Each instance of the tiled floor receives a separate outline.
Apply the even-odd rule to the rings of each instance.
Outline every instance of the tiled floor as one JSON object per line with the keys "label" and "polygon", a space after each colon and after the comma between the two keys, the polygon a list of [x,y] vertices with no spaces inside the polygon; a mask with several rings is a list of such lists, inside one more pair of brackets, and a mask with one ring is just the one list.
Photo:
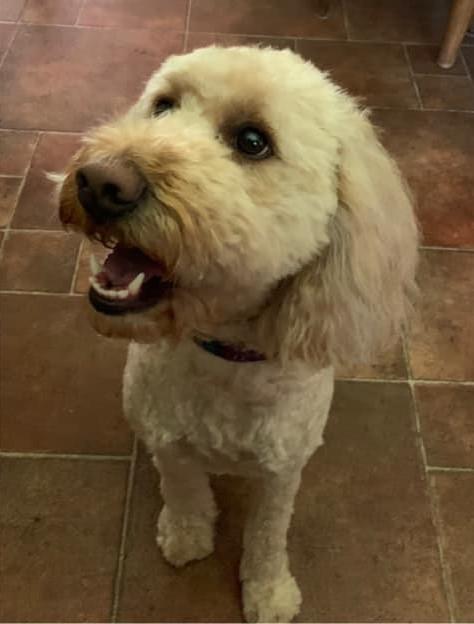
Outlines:
{"label": "tiled floor", "polygon": [[422,294],[419,316],[404,344],[369,367],[341,372],[324,447],[307,466],[290,537],[292,565],[305,595],[300,621],[474,621],[474,84],[474,39],[466,40],[460,59],[450,71],[439,70],[434,61],[450,0],[333,0],[328,20],[318,17],[312,0],[0,0],[0,287],[2,326],[1,358],[0,547],[0,621],[240,621],[237,568],[246,489],[244,482],[222,479],[215,481],[222,510],[216,556],[179,572],[165,565],[154,544],[155,521],[160,504],[157,476],[121,420],[120,381],[125,345],[95,336],[87,322],[82,295],[86,287],[89,246],[61,230],[43,171],[60,168],[77,144],[78,133],[108,113],[124,107],[138,93],[145,78],[167,54],[215,42],[226,44],[262,41],[295,49],[335,75],[335,79],[371,105],[385,142],[398,159],[417,196],[417,210],[424,234],[420,279]]}

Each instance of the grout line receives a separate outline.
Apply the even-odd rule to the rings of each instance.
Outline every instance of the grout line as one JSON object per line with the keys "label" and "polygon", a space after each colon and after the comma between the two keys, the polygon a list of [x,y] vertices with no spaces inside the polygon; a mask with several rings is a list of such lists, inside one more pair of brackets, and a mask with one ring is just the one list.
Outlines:
{"label": "grout line", "polygon": [[86,0],[82,0],[76,19],[74,23],[74,26],[78,26],[80,19],[81,19],[84,8],[85,8]]}
{"label": "grout line", "polygon": [[7,56],[11,49],[16,38],[17,34],[19,31],[19,24],[14,22],[8,22],[9,24],[13,24],[14,26],[13,33],[9,42],[7,45],[3,55],[0,56],[0,68],[1,68]]}
{"label": "grout line", "polygon": [[19,133],[33,133],[36,131],[32,130],[23,129],[13,128],[5,128],[1,127],[0,130],[0,135],[2,132]]}
{"label": "grout line", "polygon": [[132,457],[130,462],[124,506],[122,526],[116,572],[114,583],[111,616],[111,622],[117,621],[121,595],[125,556],[126,543],[128,532],[132,495],[134,486],[138,447],[136,436],[133,443]]}
{"label": "grout line", "polygon": [[469,66],[466,61],[461,47],[460,46],[459,52],[459,56],[464,67],[467,77],[471,79],[471,81],[473,80],[473,76],[471,74]]}
{"label": "grout line", "polygon": [[185,21],[185,27],[183,41],[183,52],[187,52],[188,45],[189,29],[190,20],[191,14],[191,8],[192,0],[188,0]]}
{"label": "grout line", "polygon": [[414,41],[386,40],[375,40],[351,38],[352,39],[336,38],[331,38],[304,36],[293,35],[291,36],[283,36],[274,34],[230,32],[206,31],[197,31],[189,31],[195,33],[209,35],[241,36],[245,37],[266,38],[294,38],[298,40],[311,40],[323,42],[348,43],[358,43],[370,45],[375,44],[383,46],[384,44],[401,46],[405,45],[422,46],[431,45],[424,42]]}
{"label": "grout line", "polygon": [[22,17],[27,5],[28,1],[29,0],[23,0],[19,15],[17,19],[17,23],[20,24],[22,24]]}
{"label": "grout line", "polygon": [[403,44],[402,47],[407,65],[408,70],[410,78],[415,94],[418,104],[420,110],[424,109],[422,100],[418,86],[409,55],[406,44]]}
{"label": "grout line", "polygon": [[342,12],[344,28],[346,33],[346,40],[348,41],[352,41],[351,37],[350,36],[349,21],[346,7],[345,0],[341,0],[341,12]]}
{"label": "grout line", "polygon": [[456,113],[469,114],[473,115],[474,114],[474,110],[456,109],[447,109],[433,108],[429,108],[425,107],[423,110],[428,112],[447,113]]}
{"label": "grout line", "polygon": [[335,376],[337,381],[351,382],[372,383],[382,383],[401,384],[405,384],[409,381],[405,378],[391,379],[376,378],[364,377],[339,377]]}
{"label": "grout line", "polygon": [[91,454],[63,453],[41,452],[26,452],[4,451],[0,451],[0,458],[5,459],[36,459],[34,460],[53,459],[84,460],[91,461],[113,461],[128,462],[132,459],[132,455],[113,455]]}
{"label": "grout line", "polygon": [[[45,291],[23,290],[11,290],[4,289],[0,290],[0,295],[18,295],[22,296],[29,295],[48,296],[81,297],[85,294],[83,293],[69,292],[57,292]],[[3,244],[4,244],[6,236],[5,234]]]}
{"label": "grout line", "polygon": [[13,175],[7,174],[0,174],[0,178],[7,178],[20,179],[24,177],[23,175],[19,175],[17,174]]}
{"label": "grout line", "polygon": [[22,182],[20,183],[18,191],[15,199],[13,209],[9,220],[4,229],[4,234],[3,239],[0,244],[0,261],[2,258],[4,249],[11,229],[10,225],[14,218],[17,209],[18,203],[23,192],[26,182],[28,176],[32,167],[32,162],[38,146],[40,140],[41,134],[38,133],[34,142],[33,148],[31,153],[31,157],[22,177]]}
{"label": "grout line", "polygon": [[80,263],[85,242],[84,239],[81,239],[78,249],[75,265],[73,273],[70,287],[69,291],[70,295],[75,293],[75,288],[77,276],[79,271]]}
{"label": "grout line", "polygon": [[416,435],[415,439],[422,462],[422,473],[425,483],[431,518],[435,532],[443,587],[449,614],[450,622],[455,622],[455,611],[456,613],[454,594],[449,567],[445,561],[444,550],[439,522],[438,512],[436,504],[435,495],[431,487],[426,450],[421,429],[421,423],[415,391],[415,385],[412,374],[412,368],[409,353],[406,332],[403,332],[402,338],[403,356],[405,361],[408,377],[408,383],[410,390]]}
{"label": "grout line", "polygon": [[28,228],[16,227],[12,226],[14,227],[10,227],[10,231],[15,232],[20,232],[32,234],[40,233],[57,234],[63,234],[67,235],[70,233],[62,229],[42,228]]}
{"label": "grout line", "polygon": [[468,467],[449,467],[433,466],[427,465],[427,472],[437,472],[460,473],[474,473],[474,468]]}
{"label": "grout line", "polygon": [[[150,32],[157,31],[153,27],[137,28],[138,27],[130,28],[126,26],[119,26],[115,25],[111,26],[106,25],[84,24],[69,24],[47,23],[41,23],[23,22],[24,25],[34,26],[39,29],[45,29],[64,28],[78,30],[111,31],[123,31]],[[182,33],[183,29],[166,29],[163,27],[158,30],[158,32],[177,33]],[[81,19],[83,10],[82,9],[77,19]]]}
{"label": "grout line", "polygon": [[457,603],[453,586],[451,568],[445,556],[445,550],[443,524],[439,506],[439,503],[435,484],[431,485],[431,479],[429,479],[428,487],[430,492],[430,501],[432,508],[433,521],[437,533],[439,554],[443,576],[443,581],[447,595],[448,606],[451,622],[456,622]]}
{"label": "grout line", "polygon": [[442,251],[460,253],[474,253],[474,248],[455,248],[451,247],[431,246],[419,246],[419,250],[424,251]]}
{"label": "grout line", "polygon": [[433,380],[415,379],[411,381],[413,381],[414,385],[456,385],[461,386],[474,387],[474,381],[468,381],[446,380]]}
{"label": "grout line", "polygon": [[474,381],[441,380],[411,379],[406,378],[404,379],[376,378],[354,377],[335,377],[339,381],[357,382],[366,383],[378,383],[401,384],[413,383],[413,385],[449,385],[466,386],[470,387],[474,386]]}
{"label": "grout line", "polygon": [[7,132],[30,133],[36,133],[59,134],[79,136],[83,134],[85,130],[59,130],[48,128],[17,128],[1,127],[0,132]]}
{"label": "grout line", "polygon": [[406,106],[405,107],[399,106],[379,106],[371,106],[367,107],[372,111],[377,110],[390,110],[401,111],[424,112],[433,112],[441,114],[446,113],[471,114],[470,115],[474,114],[474,110],[455,109],[451,109],[431,108],[425,107],[422,109],[414,107]]}
{"label": "grout line", "polygon": [[444,78],[469,80],[469,76],[461,74],[441,74],[421,72],[417,72],[416,74],[414,73],[415,78],[422,77],[430,77],[443,79]]}

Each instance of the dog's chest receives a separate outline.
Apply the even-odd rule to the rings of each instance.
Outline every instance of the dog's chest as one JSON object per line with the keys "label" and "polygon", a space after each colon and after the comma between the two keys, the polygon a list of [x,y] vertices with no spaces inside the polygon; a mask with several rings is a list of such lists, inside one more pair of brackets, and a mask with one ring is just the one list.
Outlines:
{"label": "dog's chest", "polygon": [[211,471],[222,472],[250,473],[262,466],[276,471],[283,464],[305,460],[322,441],[322,436],[332,395],[332,371],[328,368],[316,374],[300,369],[283,373],[277,366],[269,363],[229,363],[204,352],[190,342],[172,349],[166,346],[131,345],[124,377],[124,407],[127,418],[152,452],[161,446],[179,443],[199,455]]}

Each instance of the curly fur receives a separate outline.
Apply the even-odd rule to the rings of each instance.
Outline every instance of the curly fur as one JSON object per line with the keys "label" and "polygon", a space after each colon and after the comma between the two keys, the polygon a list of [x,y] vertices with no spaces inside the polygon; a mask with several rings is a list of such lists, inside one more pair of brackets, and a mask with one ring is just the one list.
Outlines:
{"label": "curly fur", "polygon": [[[410,197],[397,168],[380,143],[366,113],[324,74],[292,52],[242,47],[226,49],[211,47],[168,59],[148,83],[142,96],[126,115],[90,132],[60,181],[60,215],[63,222],[99,239],[136,246],[163,263],[175,284],[172,294],[148,311],[114,319],[94,312],[91,320],[102,334],[133,339],[124,376],[124,405],[127,418],[148,447],[161,474],[164,505],[158,525],[158,542],[167,560],[178,566],[211,553],[217,513],[207,474],[232,473],[253,477],[257,493],[245,529],[241,574],[245,615],[248,621],[288,621],[298,612],[301,597],[289,570],[285,541],[303,466],[321,442],[333,392],[333,366],[367,360],[397,336],[409,312],[415,289],[417,233]],[[84,163],[125,158],[139,168],[153,192],[134,214],[101,228],[92,223],[77,200],[73,174]],[[240,364],[223,361],[199,349],[190,338],[197,331],[218,338],[241,341],[268,354],[265,362]],[[260,162],[248,162],[233,148],[233,131],[243,122],[262,126],[274,141],[274,155]],[[152,117],[153,103],[162,96],[179,100],[179,108],[159,118]]]}

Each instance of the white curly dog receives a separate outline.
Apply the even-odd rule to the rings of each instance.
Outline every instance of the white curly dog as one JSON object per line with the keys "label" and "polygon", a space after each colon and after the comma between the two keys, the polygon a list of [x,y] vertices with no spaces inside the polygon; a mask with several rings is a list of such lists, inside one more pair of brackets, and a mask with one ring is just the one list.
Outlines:
{"label": "white curly dog", "polygon": [[124,377],[125,415],[148,448],[161,475],[164,504],[158,523],[158,543],[166,559],[178,567],[212,553],[217,510],[207,476],[211,473],[244,475],[256,480],[256,497],[245,526],[240,573],[245,617],[249,621],[290,621],[298,612],[302,598],[289,568],[286,539],[302,468],[321,442],[333,391],[334,366],[367,360],[399,333],[414,295],[418,235],[410,198],[396,166],[380,144],[365,112],[323,73],[288,50],[210,47],[168,59],[149,81],[140,99],[125,115],[88,133],[58,183],[61,221],[114,248],[102,266],[93,258],[90,295],[92,322],[101,334],[132,339]]}

